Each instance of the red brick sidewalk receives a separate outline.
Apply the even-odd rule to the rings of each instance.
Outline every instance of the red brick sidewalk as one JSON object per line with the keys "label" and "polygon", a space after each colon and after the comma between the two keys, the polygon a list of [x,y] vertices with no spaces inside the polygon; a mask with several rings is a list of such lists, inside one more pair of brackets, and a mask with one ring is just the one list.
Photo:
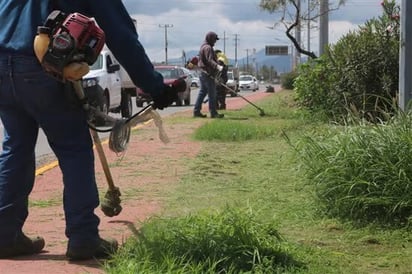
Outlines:
{"label": "red brick sidewalk", "polygon": [[[157,128],[151,123],[139,131],[140,135],[132,135],[126,154],[120,157],[108,150],[107,146],[104,147],[114,181],[122,193],[122,211],[119,215],[112,218],[106,217],[98,208],[96,212],[101,219],[101,235],[115,238],[121,243],[137,229],[135,226],[152,215],[161,212],[162,204],[161,191],[174,186],[173,182],[178,182],[180,177],[185,171],[184,165],[180,165],[179,161],[196,156],[201,148],[201,144],[190,140],[189,135],[207,119],[194,119],[192,123],[164,125],[171,142],[165,145],[159,140]],[[44,252],[38,255],[5,260],[0,260],[0,273],[15,274],[29,273],[34,274],[53,274],[68,273],[72,274],[89,273],[104,273],[101,269],[101,262],[93,260],[71,263],[64,257],[67,241],[64,232],[65,224],[61,200],[62,194],[62,176],[60,169],[56,167],[36,177],[35,186],[29,200],[37,205],[30,208],[30,214],[24,229],[30,236],[39,235],[43,236],[47,242]],[[96,174],[100,192],[105,194],[107,187],[98,157],[96,156]],[[227,104],[228,110],[240,109],[249,103],[239,97],[228,98]],[[257,92],[247,95],[247,99],[254,102],[274,93]],[[193,111],[186,111],[173,115],[191,116]]]}

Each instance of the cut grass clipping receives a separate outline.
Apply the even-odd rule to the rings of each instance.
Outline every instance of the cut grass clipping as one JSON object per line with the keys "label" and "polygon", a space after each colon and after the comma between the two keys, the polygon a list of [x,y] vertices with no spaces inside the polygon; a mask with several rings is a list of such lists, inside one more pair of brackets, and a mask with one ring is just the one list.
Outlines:
{"label": "cut grass clipping", "polygon": [[231,141],[237,141],[256,140],[263,139],[274,134],[272,129],[269,127],[259,126],[249,121],[244,122],[236,121],[220,121],[216,122],[208,123],[197,129],[193,137],[198,140],[204,140],[208,141],[212,140]]}
{"label": "cut grass clipping", "polygon": [[137,237],[131,238],[117,255],[114,261],[117,265],[108,265],[107,269],[108,273],[242,273],[251,271],[255,273],[274,273],[283,272],[287,269],[298,267],[298,263],[293,260],[281,247],[281,238],[275,228],[273,223],[267,223],[257,222],[252,210],[241,209],[226,207],[223,211],[214,213],[204,212],[177,218],[153,218],[145,222],[138,233]]}

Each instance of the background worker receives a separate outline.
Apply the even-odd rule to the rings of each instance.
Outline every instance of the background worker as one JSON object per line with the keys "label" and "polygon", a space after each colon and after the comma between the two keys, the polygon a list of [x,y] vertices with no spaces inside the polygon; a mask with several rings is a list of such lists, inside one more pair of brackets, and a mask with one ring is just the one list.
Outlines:
{"label": "background worker", "polygon": [[42,25],[51,11],[57,8],[67,13],[78,12],[95,19],[106,35],[106,44],[130,76],[135,84],[151,94],[156,107],[161,109],[171,104],[177,96],[177,90],[164,85],[162,76],[155,71],[139,40],[135,27],[130,16],[120,0],[52,0],[48,1],[30,0],[1,0],[0,8],[0,116],[4,129],[3,149],[0,155],[0,258],[40,253],[46,244],[42,237],[29,238],[23,232],[23,226],[28,216],[28,201],[35,179],[35,146],[40,126],[45,133],[50,146],[56,155],[63,175],[63,203],[66,225],[65,233],[68,238],[66,257],[74,260],[78,259],[105,258],[117,249],[117,242],[113,240],[105,240],[100,237],[98,228],[100,220],[94,212],[100,202],[95,177],[93,145],[87,122],[87,117],[80,104],[71,104],[67,97],[75,98],[75,92],[65,85],[46,74],[34,54],[33,43],[38,26]]}
{"label": "background worker", "polygon": [[217,77],[216,78],[217,100],[216,99],[217,105],[217,109],[220,110],[225,110],[226,108],[226,101],[227,89],[224,85],[227,83],[228,79],[228,74],[227,76],[228,68],[228,60],[226,56],[222,51],[217,49],[215,52],[217,59],[218,64],[222,66],[223,68],[221,72],[219,72]]}
{"label": "background worker", "polygon": [[219,72],[223,71],[223,67],[217,63],[217,57],[215,53],[213,48],[217,40],[219,40],[218,35],[214,32],[208,32],[205,37],[205,39],[199,50],[198,65],[200,69],[200,74],[199,78],[200,82],[200,87],[197,99],[196,100],[193,113],[194,117],[204,118],[208,116],[201,112],[202,104],[207,94],[209,99],[208,103],[210,115],[211,118],[223,118],[225,115],[217,113],[216,97],[217,93],[216,89],[215,78]]}

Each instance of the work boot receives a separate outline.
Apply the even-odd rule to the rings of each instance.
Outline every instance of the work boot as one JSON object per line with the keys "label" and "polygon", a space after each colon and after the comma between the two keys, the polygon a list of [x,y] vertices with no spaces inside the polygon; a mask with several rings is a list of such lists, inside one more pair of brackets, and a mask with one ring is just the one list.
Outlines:
{"label": "work boot", "polygon": [[194,112],[193,116],[196,118],[196,117],[199,118],[206,118],[207,116],[207,115],[200,112]]}
{"label": "work boot", "polygon": [[43,249],[45,245],[45,240],[41,237],[34,237],[30,238],[22,233],[15,238],[14,242],[8,245],[4,246],[0,246],[0,259],[13,257],[25,255],[31,255],[40,253]]}
{"label": "work boot", "polygon": [[224,114],[221,114],[218,113],[211,115],[211,118],[224,118]]}
{"label": "work boot", "polygon": [[75,246],[70,246],[67,248],[66,255],[70,260],[78,260],[99,259],[104,259],[108,258],[117,251],[118,247],[118,242],[114,239],[104,239],[100,238],[98,245],[88,243],[83,245]]}

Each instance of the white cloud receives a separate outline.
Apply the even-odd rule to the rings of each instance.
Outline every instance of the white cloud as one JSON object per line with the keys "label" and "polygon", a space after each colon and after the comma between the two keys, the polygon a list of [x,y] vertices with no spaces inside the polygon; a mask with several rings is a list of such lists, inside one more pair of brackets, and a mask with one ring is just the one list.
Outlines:
{"label": "white cloud", "polygon": [[[238,59],[243,58],[254,49],[261,50],[267,45],[291,45],[285,34],[285,27],[279,23],[274,29],[267,28],[274,26],[278,21],[279,14],[271,14],[261,11],[258,6],[260,0],[212,0],[208,1],[192,0],[183,1],[175,0],[152,0],[148,2],[141,0],[123,0],[129,11],[135,11],[132,15],[138,22],[138,32],[142,43],[145,47],[150,58],[154,61],[165,61],[165,29],[158,25],[170,24],[174,27],[167,28],[168,54],[168,59],[180,57],[183,51],[197,51],[203,41],[205,34],[211,30],[217,32],[221,39],[216,43],[216,48],[225,49],[229,58],[235,58],[235,45],[236,45]],[[362,1],[348,1],[345,7],[333,12],[330,16],[329,35],[329,43],[334,43],[343,35],[357,28],[358,24],[363,24],[366,20],[381,15],[380,0],[364,0]],[[319,39],[317,30],[311,30],[311,50],[317,52]],[[302,42],[306,47],[308,37],[304,26],[302,36]],[[305,0],[301,6],[305,7]]]}
{"label": "white cloud", "polygon": [[331,21],[329,25],[329,42],[332,44],[336,43],[340,38],[351,31],[353,31],[359,29],[359,25],[354,24],[348,21]]}

